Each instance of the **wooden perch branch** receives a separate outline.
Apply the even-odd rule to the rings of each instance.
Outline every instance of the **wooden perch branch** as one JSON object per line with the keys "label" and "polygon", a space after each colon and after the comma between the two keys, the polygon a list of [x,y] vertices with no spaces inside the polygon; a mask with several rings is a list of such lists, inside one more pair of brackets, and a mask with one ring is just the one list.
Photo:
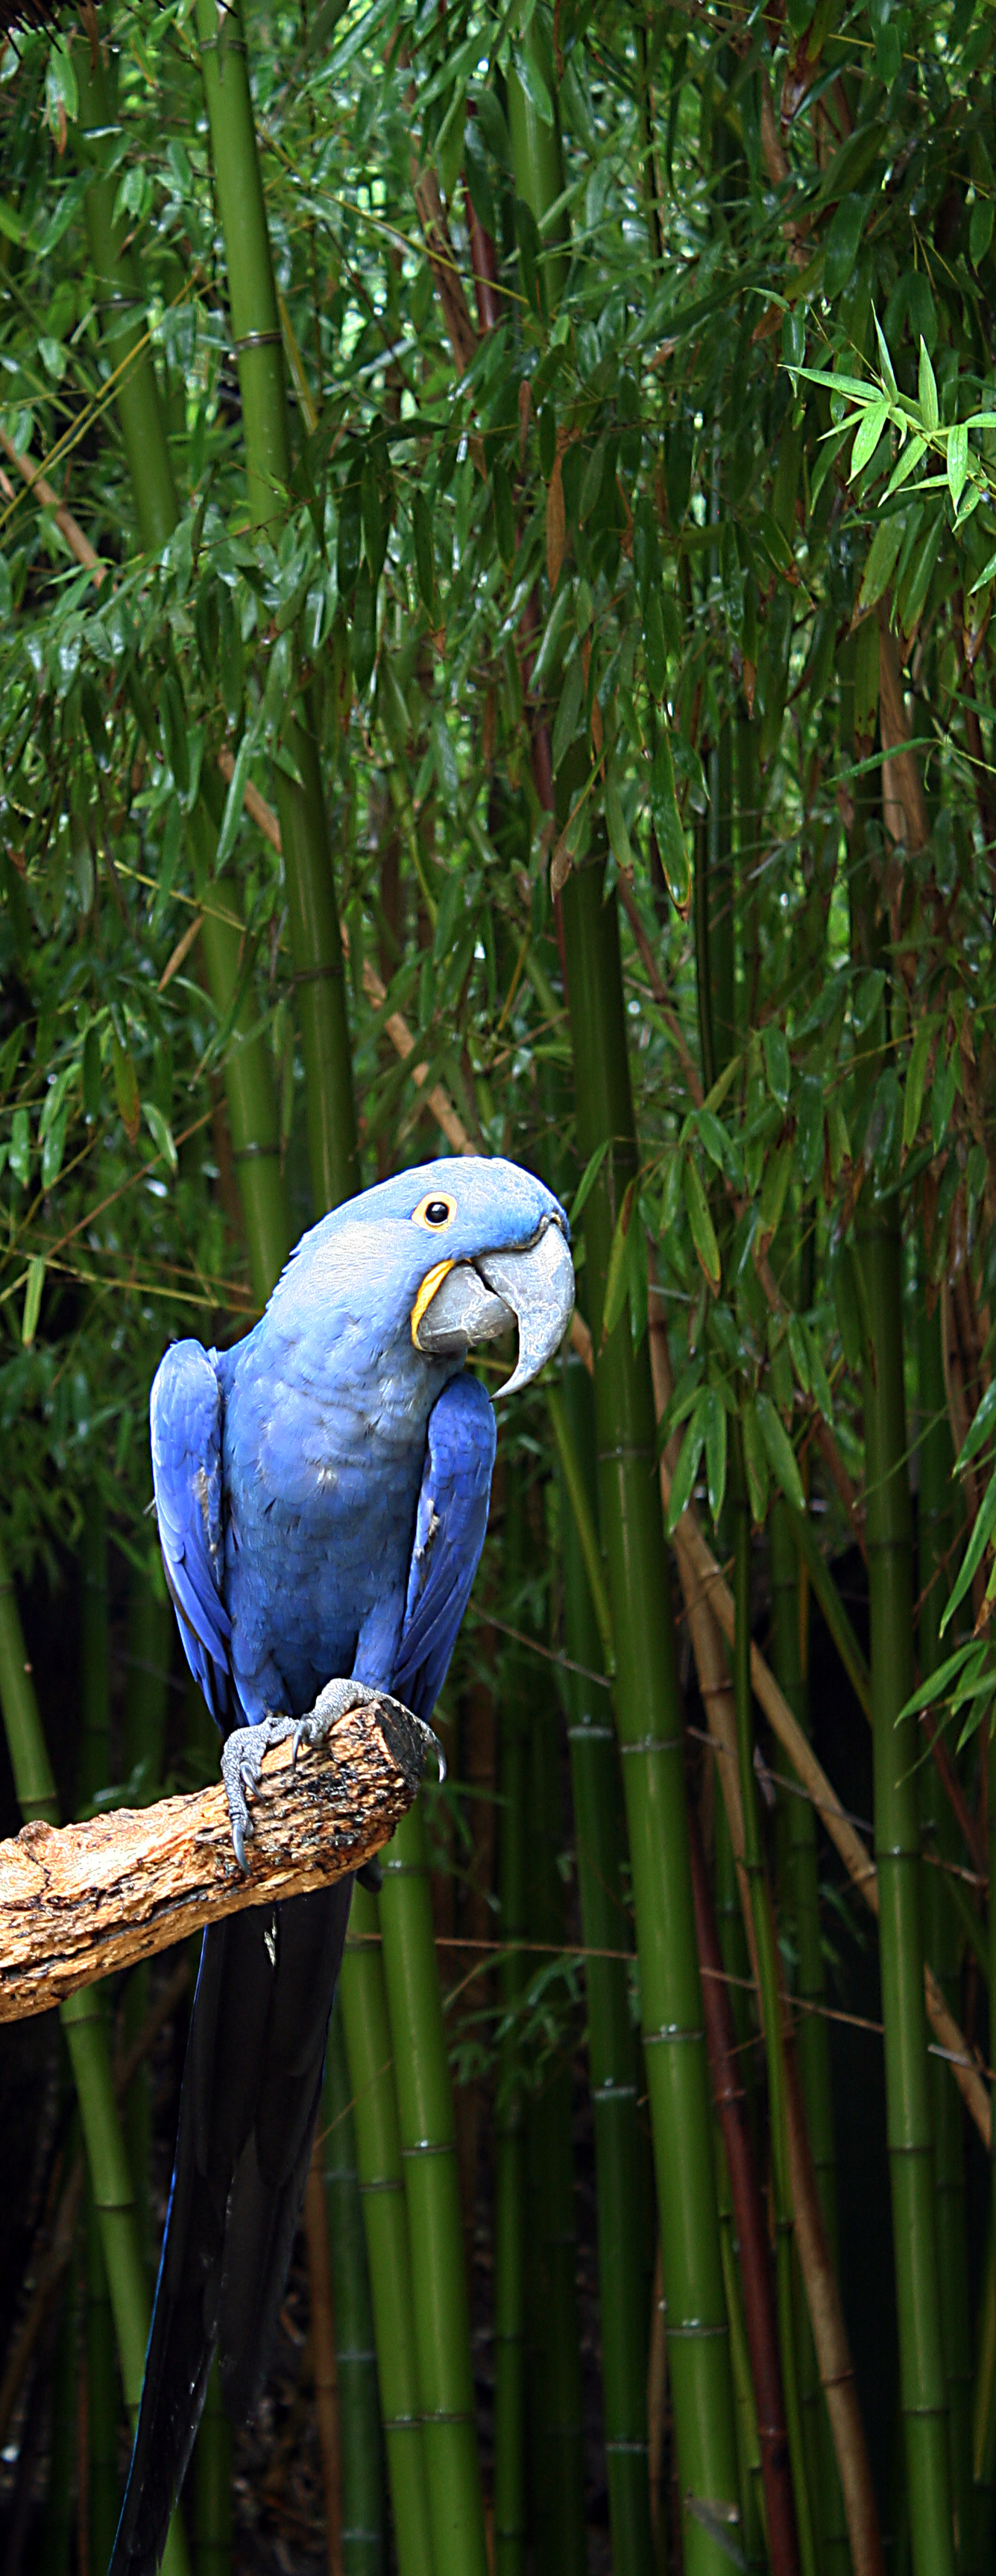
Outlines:
{"label": "wooden perch branch", "polygon": [[75,1990],[166,1948],[226,1914],[329,1884],[360,1867],[382,1847],[416,1796],[424,1760],[425,1735],[399,1703],[386,1696],[342,1717],[321,1750],[304,1749],[293,1768],[289,1743],[268,1754],[252,1809],[254,1837],[247,1845],[248,1876],[235,1861],[225,1790],[220,1783],[193,1795],[169,1798],[141,1811],[120,1810],[58,1829],[38,1820],[25,1826],[14,1840],[0,1844],[0,2022],[42,2012]]}

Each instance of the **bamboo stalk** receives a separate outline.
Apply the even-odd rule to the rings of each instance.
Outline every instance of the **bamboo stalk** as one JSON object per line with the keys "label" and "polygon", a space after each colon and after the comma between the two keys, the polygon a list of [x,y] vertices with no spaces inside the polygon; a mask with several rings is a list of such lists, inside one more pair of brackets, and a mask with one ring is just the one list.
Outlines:
{"label": "bamboo stalk", "polygon": [[[291,459],[280,322],[251,100],[245,26],[238,0],[218,19],[213,0],[199,0],[196,15],[218,209],[226,251],[229,303],[238,366],[249,515],[253,526],[276,537],[286,505]],[[313,710],[304,700],[285,725],[285,742],[298,778],[276,765],[274,783],[280,822],[305,1081],[309,1152],[317,1209],[334,1206],[359,1189],[359,1174],[341,943]]]}
{"label": "bamboo stalk", "polygon": [[[499,1722],[498,1908],[503,1949],[497,1966],[500,2009],[495,2125],[494,2234],[494,2368],[495,2390],[493,2514],[495,2576],[523,2576],[527,2539],[526,2434],[526,2141],[520,2013],[527,1971],[528,1681],[522,1649],[513,1642],[505,1652]],[[503,1463],[504,1515],[503,1574],[514,1612],[526,1557],[522,1463],[513,1456]]]}
{"label": "bamboo stalk", "polygon": [[[751,1681],[756,1697],[853,1881],[873,1915],[879,1912],[877,1865],[867,1851],[787,1703],[758,1646],[751,1645]],[[991,2131],[989,2097],[975,2058],[945,1999],[931,1968],[924,1964],[923,1979],[926,2011],[940,2054],[949,2062],[952,2073],[988,2154]],[[691,1508],[679,1520],[673,1536],[687,1605],[703,1604],[709,1609],[722,1636],[732,1645],[735,1626],[733,1598]],[[666,1503],[670,1493],[670,1472],[662,1459],[661,1486]]]}
{"label": "bamboo stalk", "polygon": [[110,89],[99,47],[85,37],[72,49],[79,101],[77,151],[83,166],[93,172],[83,200],[89,251],[100,294],[102,335],[113,374],[115,400],[130,471],[136,458],[142,461],[137,476],[132,469],[132,485],[140,542],[148,552],[160,552],[177,522],[178,502],[162,407],[151,354],[138,261],[125,245],[129,219],[126,215],[113,222],[117,175],[105,166],[115,127]]}
{"label": "bamboo stalk", "polygon": [[770,2273],[767,2233],[754,2161],[744,2085],[697,1818],[690,1814],[689,1831],[698,1945],[703,1971],[703,2000],[714,2097],[723,2137],[743,2289],[744,2315],[755,2395],[772,2576],[798,2568],[799,2558],[791,2469],[783,2401],[777,2325]]}
{"label": "bamboo stalk", "polygon": [[[844,2502],[854,2576],[883,2576],[884,2565],[875,2498],[837,2282],[821,2209],[793,2051],[786,2056],[787,2116],[796,2238],[822,2386],[829,2413]],[[733,1694],[716,1612],[728,1608],[732,1644],[735,1607],[691,1511],[676,1525],[676,1554],[702,1699],[717,1755],[718,1777],[738,1871],[743,1858],[744,1840]],[[784,1728],[795,1759],[816,1761],[756,1647],[752,1653],[752,1685],[774,1724]],[[671,1382],[664,1330],[659,1320],[653,1322],[650,1335],[656,1409],[660,1418],[670,1398]],[[741,1903],[757,1983],[749,1892],[741,1875]],[[662,1495],[667,1508],[674,1458],[662,1450],[659,1469]],[[861,1867],[866,1855],[852,1828],[842,1819],[842,1831],[852,1839]],[[833,1792],[819,1772],[833,1810],[842,1815]],[[701,1580],[707,1565],[712,1569],[712,1582]]]}
{"label": "bamboo stalk", "polygon": [[[610,2524],[614,2563],[629,2576],[651,2575],[653,2557],[647,2454],[645,2299],[640,2231],[637,2108],[638,2059],[629,2017],[626,1961],[597,1955],[629,1946],[623,1887],[624,1841],[614,1728],[584,1673],[602,1669],[602,1645],[575,1511],[561,1512],[560,1550],[563,1572],[565,1646],[578,1671],[565,1677],[582,1937],[589,1955],[586,1965],[589,2076],[594,2120],[603,2395]],[[562,1404],[592,1520],[596,1506],[595,1424],[591,1388],[583,1368],[573,1361],[563,1372]]]}
{"label": "bamboo stalk", "polygon": [[[815,1810],[806,1798],[787,1798],[788,1871],[797,1963],[797,1988],[801,2001],[818,2009],[803,2011],[796,2026],[795,2045],[801,2091],[825,2227],[834,2254],[837,2242],[836,2159],[828,2030],[819,2010],[826,1993],[821,1927]],[[769,1526],[774,1652],[777,1676],[797,1720],[808,1735],[808,1689],[803,1665],[802,1634],[806,1603],[787,1505],[779,1498],[772,1507]],[[847,2576],[848,2548],[843,2505],[829,2419],[821,2399],[818,2367],[810,2331],[802,2362],[804,2375],[802,2401],[811,2418],[810,2456],[820,2507],[822,2558],[828,2576]]]}
{"label": "bamboo stalk", "polygon": [[384,1865],[384,1882],[379,1902],[383,1962],[395,2068],[402,2161],[408,2216],[423,2445],[436,2576],[486,2576],[486,2555],[451,2079],[432,1921],[424,1814],[416,1805],[401,1822]]}
{"label": "bamboo stalk", "polygon": [[[78,2100],[92,2194],[101,2236],[126,2406],[136,2413],[142,2384],[149,2317],[149,2300],[135,2218],[134,2201],[113,2084],[106,2023],[96,1996],[73,1992],[61,2004],[61,2020]],[[54,1834],[57,1799],[12,1582],[0,1544],[0,1704],[19,1808],[28,1821],[21,1834],[45,1839]],[[183,2524],[174,2513],[163,2563],[165,2576],[188,2576]],[[22,1836],[5,1849],[17,1853]],[[44,1999],[46,2006],[56,1999],[52,1991]]]}
{"label": "bamboo stalk", "polygon": [[52,2377],[50,2410],[48,2475],[42,2537],[40,2576],[69,2576],[74,2504],[79,2328],[79,2262],[69,2264],[63,2290]]}
{"label": "bamboo stalk", "polygon": [[390,2031],[375,1898],[358,1885],[354,1890],[339,1990],[356,2124],[357,2164],[367,2249],[381,2407],[399,2576],[435,2576],[421,2420],[411,2258]]}
{"label": "bamboo stalk", "polygon": [[[961,2576],[981,2576],[977,2504],[972,2477],[972,2357],[962,2118],[943,2069],[934,2058],[929,2071],[934,2132],[937,2231],[945,2380],[947,2385],[952,2493],[956,2528],[956,2559]],[[929,1316],[923,1299],[917,1318],[920,1471],[917,1522],[918,1638],[920,1679],[937,1670],[946,1653],[940,1638],[940,1624],[948,1592],[947,1567],[952,1530],[951,1483],[953,1460],[946,1410],[939,1312]],[[924,1941],[949,2004],[958,1999],[962,1938],[957,1916],[947,1903],[940,1870],[927,1868],[923,1875]],[[922,1766],[921,1809],[925,1841],[937,1858],[959,1857],[953,1818],[933,1765]]]}
{"label": "bamboo stalk", "polygon": [[226,1795],[222,1784],[138,1811],[116,1810],[58,1830],[38,1818],[0,1848],[0,2020],[24,2017],[66,1997],[65,2025],[73,2032],[89,2018],[81,1994],[95,1979],[151,1955],[231,1912],[340,1880],[382,1847],[410,1805],[421,1773],[424,1740],[399,1704],[384,1697],[338,1720],[325,1747],[294,1764],[289,1745],[268,1754],[253,1811],[255,1837],[248,1847],[248,1875],[235,1861]]}
{"label": "bamboo stalk", "polygon": [[355,2141],[355,2128],[340,2002],[337,1998],[330,2027],[323,2098],[322,2158],[336,2322],[338,2407],[340,2428],[341,2542],[343,2576],[384,2576],[387,2555],[384,2516],[384,2463],[377,2387],[375,2342]]}
{"label": "bamboo stalk", "polygon": [[737,2455],[713,2161],[712,2124],[688,1848],[683,1742],[659,1501],[651,1472],[656,1447],[647,1344],[636,1353],[625,1321],[600,1349],[602,1303],[614,1224],[637,1161],[627,1055],[615,898],[603,904],[603,868],[596,864],[572,875],[564,892],[563,915],[574,1063],[579,1158],[607,1149],[583,1216],[594,1342],[601,1523],[607,1549],[610,1605],[618,1671],[617,1708],[632,1868],[644,2038],[668,2316],[668,2344],[687,2576],[722,2575],[730,2525],[739,2522]]}
{"label": "bamboo stalk", "polygon": [[[584,2576],[586,2549],[582,2440],[580,2337],[576,2291],[577,2233],[571,2107],[572,2072],[569,2054],[561,2051],[533,2074],[527,2101],[527,2149],[529,2245],[529,2446],[533,2539],[537,2562],[553,2576]],[[533,1684],[529,1694],[528,1789],[526,1836],[528,1930],[542,1954],[555,1951],[565,1939],[563,1890],[555,1862],[563,1837],[557,1734],[552,1712]],[[529,1506],[538,1500],[535,1485],[522,1496],[525,1547],[536,1552],[538,1536]]]}
{"label": "bamboo stalk", "polygon": [[750,1519],[738,1420],[734,1427],[731,1485],[735,1575],[734,1704],[743,1831],[743,1869],[747,1876],[767,2073],[769,2126],[775,2230],[776,2291],[784,2405],[794,2500],[799,2564],[806,2576],[816,2576],[815,2546],[805,2457],[795,2341],[793,2277],[793,2204],[790,2171],[780,1969],[758,1819],[750,1670]]}
{"label": "bamboo stalk", "polygon": [[195,2445],[193,2468],[196,2576],[228,2576],[231,2567],[233,2518],[231,2468],[232,2428],[222,2402],[219,2363],[216,2355],[211,2365],[204,2407]]}
{"label": "bamboo stalk", "polygon": [[309,2271],[311,2352],[324,2495],[328,2576],[343,2576],[340,2430],[336,2335],[326,2213],[321,2142],[316,2136],[306,2184],[303,2218]]}

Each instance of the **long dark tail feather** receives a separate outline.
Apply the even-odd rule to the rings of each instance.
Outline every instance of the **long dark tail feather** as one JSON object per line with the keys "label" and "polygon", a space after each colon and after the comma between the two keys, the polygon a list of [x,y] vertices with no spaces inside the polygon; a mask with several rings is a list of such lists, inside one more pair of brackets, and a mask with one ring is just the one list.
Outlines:
{"label": "long dark tail feather", "polygon": [[131,2468],[108,2576],[157,2576],[174,2503],[189,2462],[216,2344],[220,2349],[222,2391],[227,2410],[236,2420],[251,2412],[265,2373],[304,2191],[319,2103],[326,2037],[347,1925],[352,1881],[232,1917],[205,1933],[184,2073],[176,2157]]}

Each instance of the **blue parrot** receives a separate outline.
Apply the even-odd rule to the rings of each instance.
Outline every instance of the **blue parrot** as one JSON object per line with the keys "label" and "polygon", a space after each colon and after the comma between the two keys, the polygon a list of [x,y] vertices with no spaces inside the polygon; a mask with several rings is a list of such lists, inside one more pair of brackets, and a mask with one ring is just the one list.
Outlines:
{"label": "blue parrot", "polygon": [[[445,1676],[485,1538],[495,1439],[494,1412],[481,1382],[464,1369],[468,1349],[518,1326],[518,1361],[503,1395],[529,1382],[559,1346],[573,1310],[573,1272],[565,1212],[541,1183],[509,1160],[472,1157],[434,1161],[376,1186],[325,1218],[300,1241],[254,1330],[223,1354],[188,1339],[167,1351],[153,1383],[150,1410],[155,1503],[164,1568],[188,1663],[225,1740],[222,1758],[236,1851],[242,1863],[263,1749],[291,1731],[317,1743],[338,1711],[386,1689],[427,1722]],[[346,1931],[352,1880],[334,1887],[233,1915],[205,1933],[184,2072],[177,2147],[133,2456],[109,2576],[155,2576],[196,2432],[216,2346],[226,2408],[239,2419],[259,2395],[301,2206],[321,2090],[326,2036]]]}

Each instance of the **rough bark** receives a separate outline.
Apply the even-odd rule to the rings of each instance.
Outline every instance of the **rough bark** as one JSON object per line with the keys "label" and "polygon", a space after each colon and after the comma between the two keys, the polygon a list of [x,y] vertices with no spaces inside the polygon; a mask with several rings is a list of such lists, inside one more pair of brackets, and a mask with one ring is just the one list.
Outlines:
{"label": "rough bark", "polygon": [[73,1991],[159,1951],[232,1911],[302,1893],[356,1870],[386,1843],[416,1794],[424,1757],[424,1735],[400,1704],[386,1696],[346,1715],[333,1729],[327,1748],[304,1751],[294,1767],[289,1743],[268,1754],[252,1811],[255,1838],[247,1844],[247,1877],[235,1861],[225,1792],[222,1784],[138,1811],[118,1810],[58,1829],[38,1819],[0,1847],[0,2021],[44,2011]]}

